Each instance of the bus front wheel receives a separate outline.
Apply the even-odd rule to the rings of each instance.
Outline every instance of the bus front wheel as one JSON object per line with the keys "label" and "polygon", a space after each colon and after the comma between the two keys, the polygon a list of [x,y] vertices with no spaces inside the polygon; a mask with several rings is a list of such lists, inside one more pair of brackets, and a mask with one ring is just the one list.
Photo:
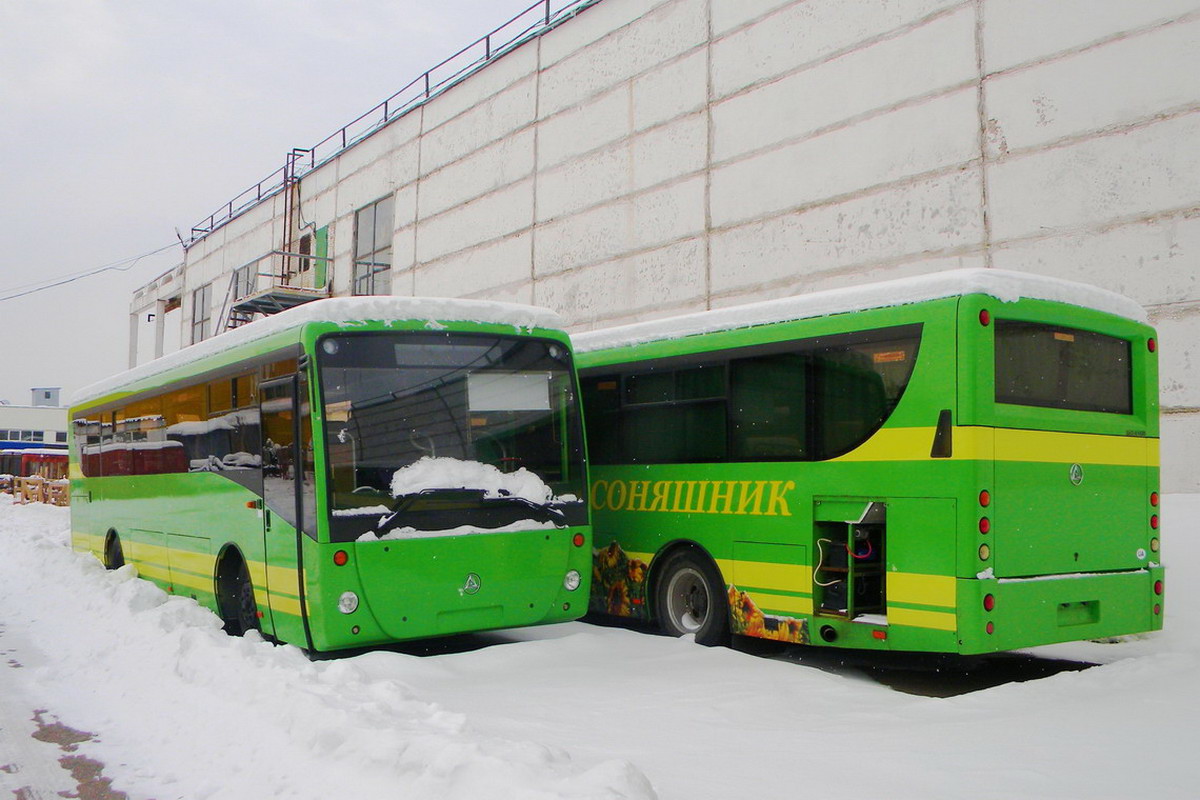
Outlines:
{"label": "bus front wheel", "polygon": [[220,607],[225,629],[229,634],[240,636],[251,630],[259,630],[259,621],[253,586],[247,566],[241,559],[236,559],[236,563],[226,563],[219,574],[218,583],[221,588]]}
{"label": "bus front wheel", "polygon": [[729,638],[729,620],[727,596],[719,575],[712,564],[692,550],[680,550],[669,555],[661,570],[656,586],[656,612],[660,628],[664,634],[678,637],[693,634],[697,643],[709,646],[728,644]]}
{"label": "bus front wheel", "polygon": [[105,545],[104,556],[104,565],[107,570],[115,570],[124,566],[125,561],[123,555],[123,550],[117,533],[110,533]]}

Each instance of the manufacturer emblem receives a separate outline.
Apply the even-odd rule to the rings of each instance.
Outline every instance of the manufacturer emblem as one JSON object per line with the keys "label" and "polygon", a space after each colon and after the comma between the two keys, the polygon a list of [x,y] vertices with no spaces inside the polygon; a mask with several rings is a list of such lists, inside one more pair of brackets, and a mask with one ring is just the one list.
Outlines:
{"label": "manufacturer emblem", "polygon": [[473,595],[477,593],[481,586],[480,577],[475,573],[468,573],[465,583],[460,591],[460,594]]}
{"label": "manufacturer emblem", "polygon": [[1069,478],[1072,484],[1077,486],[1081,484],[1083,480],[1083,468],[1078,464],[1072,464],[1069,471]]}

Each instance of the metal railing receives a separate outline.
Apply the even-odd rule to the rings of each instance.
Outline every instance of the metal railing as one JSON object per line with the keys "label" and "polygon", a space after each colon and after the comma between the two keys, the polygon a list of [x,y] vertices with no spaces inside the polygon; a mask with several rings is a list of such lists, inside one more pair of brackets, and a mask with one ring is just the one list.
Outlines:
{"label": "metal railing", "polygon": [[514,17],[423,73],[400,90],[310,148],[295,148],[288,156],[284,165],[236,196],[192,227],[186,246],[190,245],[282,189],[302,175],[323,164],[391,122],[418,107],[503,55],[556,27],[601,0],[539,0]]}

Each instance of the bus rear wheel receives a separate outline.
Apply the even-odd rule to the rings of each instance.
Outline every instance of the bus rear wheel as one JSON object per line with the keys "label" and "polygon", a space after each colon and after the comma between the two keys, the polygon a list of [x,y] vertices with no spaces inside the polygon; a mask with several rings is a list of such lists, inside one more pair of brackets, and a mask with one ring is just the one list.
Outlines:
{"label": "bus rear wheel", "polygon": [[115,570],[121,568],[125,563],[122,546],[118,535],[112,532],[105,543],[104,558],[104,565],[107,570]]}
{"label": "bus rear wheel", "polygon": [[723,645],[729,643],[729,618],[727,597],[720,577],[713,565],[692,550],[679,550],[667,557],[656,583],[656,614],[661,631],[670,636],[694,635],[696,642],[708,646]]}

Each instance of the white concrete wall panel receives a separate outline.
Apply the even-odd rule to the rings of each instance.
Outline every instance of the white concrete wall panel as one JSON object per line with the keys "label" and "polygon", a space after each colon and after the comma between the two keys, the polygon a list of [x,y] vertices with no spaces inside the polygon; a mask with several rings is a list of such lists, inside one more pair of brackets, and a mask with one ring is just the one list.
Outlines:
{"label": "white concrete wall panel", "polygon": [[[713,109],[714,161],[718,162],[777,143],[797,139],[870,112],[967,84],[979,78],[974,35],[975,11],[968,6],[879,43],[818,64],[715,105]],[[906,64],[906,69],[895,69],[895,64]]]}
{"label": "white concrete wall panel", "polygon": [[992,253],[995,268],[1016,270],[1099,285],[1132,298],[1147,307],[1177,302],[1182,298],[1200,298],[1200,215],[1188,214],[1127,224],[1108,229],[1021,241],[999,247]]}
{"label": "white concrete wall panel", "polygon": [[[623,27],[543,71],[541,77],[539,110],[542,116],[548,116],[580,103],[591,97],[707,42],[707,25],[706,0],[674,0],[657,7]],[[596,9],[591,9],[579,19],[584,19]]]}
{"label": "white concrete wall panel", "polygon": [[769,214],[813,204],[905,178],[966,163],[978,154],[978,124],[976,90],[967,89],[871,118],[851,127],[840,128],[795,144],[773,150],[712,170],[712,223],[719,228]]}
{"label": "white concrete wall panel", "polygon": [[527,180],[490,194],[434,217],[420,220],[417,227],[416,247],[418,264],[438,260],[446,255],[525,229],[532,224],[533,210],[533,181]]}
{"label": "white concrete wall panel", "polygon": [[1036,151],[1029,155],[1000,161],[989,168],[989,187],[993,236],[998,240],[1038,235],[1083,228],[1099,228],[1116,221],[1136,219],[1196,205],[1200,199],[1200,186],[1195,179],[1200,170],[1200,111],[1185,116],[1066,146]]}
{"label": "white concrete wall panel", "polygon": [[695,114],[645,132],[631,139],[631,186],[634,191],[641,190],[702,171],[706,167],[708,148],[708,132],[706,115]]}
{"label": "white concrete wall panel", "polygon": [[541,122],[538,126],[537,152],[539,169],[551,168],[569,159],[626,138],[631,133],[629,84],[623,84],[576,107],[568,109]]}
{"label": "white concrete wall panel", "polygon": [[[959,6],[974,6],[961,0],[878,0],[867,6],[842,0],[807,0],[791,3],[751,25],[713,43],[713,84],[716,97],[723,97],[840,53],[863,47],[873,40],[920,22],[932,15]],[[746,3],[751,9],[758,4]]]}
{"label": "white concrete wall panel", "polygon": [[544,171],[540,170],[536,176],[537,196],[537,222],[544,222],[565,214],[573,213],[627,194],[631,188],[630,146],[628,142],[602,149],[569,161],[558,167]]}
{"label": "white concrete wall panel", "polygon": [[[641,314],[668,309],[678,309],[688,303],[702,304],[705,290],[703,243],[693,239],[632,256],[582,268],[574,272],[559,272],[536,283],[536,301],[557,310],[575,323],[583,325],[598,320],[610,320],[619,316],[643,318]],[[587,280],[579,280],[578,275],[587,275]]]}
{"label": "white concrete wall panel", "polygon": [[430,172],[466,156],[475,150],[493,143],[506,135],[531,124],[534,119],[537,100],[535,79],[529,78],[518,83],[437,127],[428,128],[422,139],[421,169]]}
{"label": "white concrete wall panel", "polygon": [[[1197,456],[1200,451],[1200,413],[1165,414],[1161,420],[1160,458],[1162,465],[1160,484],[1166,492],[1200,493],[1200,473]],[[1194,535],[1194,521],[1173,515],[1169,504],[1164,507],[1163,522],[1164,535],[1163,544],[1166,563],[1170,563],[1172,538],[1177,535]]]}
{"label": "white concrete wall panel", "polygon": [[672,3],[677,0],[625,0],[621,2],[608,2],[607,0],[589,8],[579,15],[539,39],[541,66],[544,69],[572,56],[594,44],[601,39],[633,23],[660,7]]}
{"label": "white concrete wall panel", "polygon": [[707,102],[708,59],[706,50],[698,50],[637,77],[632,82],[632,127],[636,132],[674,119],[682,115],[705,110]]}
{"label": "white concrete wall panel", "polygon": [[725,231],[715,232],[711,238],[712,294],[743,293],[747,288],[765,284],[796,285],[805,275],[835,269],[869,270],[873,265],[956,251],[980,250],[984,228],[977,200],[981,191],[978,170],[957,170],[946,175],[891,188],[838,203],[822,205],[797,213],[756,221]]}
{"label": "white concrete wall panel", "polygon": [[419,214],[421,218],[427,218],[531,176],[534,170],[534,131],[530,127],[473,152],[466,157],[422,178],[419,191],[420,205]]}
{"label": "white concrete wall panel", "polygon": [[988,72],[995,72],[1117,37],[1125,33],[1163,23],[1200,10],[1200,2],[1192,0],[984,0],[984,64]]}
{"label": "white concrete wall panel", "polygon": [[989,118],[995,120],[1003,145],[995,145],[992,155],[1021,150],[1183,109],[1196,108],[1200,94],[1200,16],[1187,22],[1160,27],[1043,64],[989,79],[986,83],[986,107]]}
{"label": "white concrete wall panel", "polygon": [[534,253],[534,274],[539,277],[612,259],[622,254],[655,247],[680,239],[703,234],[705,224],[704,182],[701,176],[576,214],[564,216],[537,229]]}
{"label": "white concrete wall panel", "polygon": [[526,232],[463,251],[434,262],[423,264],[416,270],[414,277],[414,295],[419,296],[452,297],[476,296],[501,286],[519,283],[529,279],[529,258],[532,233]]}
{"label": "white concrete wall panel", "polygon": [[1158,330],[1160,375],[1160,401],[1164,408],[1200,409],[1200,383],[1193,378],[1200,366],[1200,353],[1195,346],[1200,340],[1200,303],[1194,301],[1174,306],[1157,309],[1151,314],[1151,321]]}
{"label": "white concrete wall panel", "polygon": [[[423,106],[424,116],[422,130],[430,130],[463,113],[473,109],[485,100],[499,94],[508,88],[535,74],[538,68],[538,56],[537,43],[531,43],[512,51],[471,75],[461,82],[445,90],[437,96],[436,101]],[[479,45],[478,50],[481,56],[483,45]]]}

